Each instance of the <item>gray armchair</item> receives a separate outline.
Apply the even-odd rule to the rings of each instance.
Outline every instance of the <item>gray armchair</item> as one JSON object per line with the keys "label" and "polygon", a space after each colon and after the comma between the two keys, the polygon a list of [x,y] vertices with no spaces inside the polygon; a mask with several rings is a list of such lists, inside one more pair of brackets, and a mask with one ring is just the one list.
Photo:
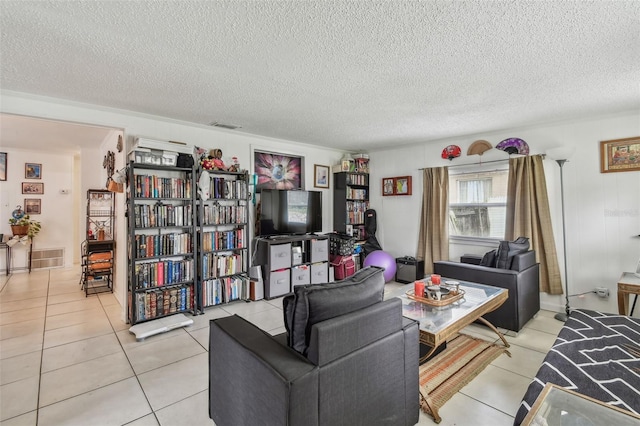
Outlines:
{"label": "gray armchair", "polygon": [[297,286],[294,293],[283,300],[287,334],[272,336],[236,315],[210,321],[209,366],[209,414],[218,426],[259,425],[413,425],[418,422],[419,410],[418,360],[419,354],[418,324],[403,317],[400,299],[383,300],[384,280],[381,268],[369,267],[340,282],[320,285]]}
{"label": "gray armchair", "polygon": [[479,265],[482,257],[478,256],[466,255],[461,258],[461,262],[441,261],[434,262],[434,272],[448,278],[485,284],[507,289],[509,293],[507,300],[501,307],[483,317],[495,326],[517,332],[540,310],[539,279],[539,265],[536,261],[533,249],[512,255],[501,267],[483,266]]}

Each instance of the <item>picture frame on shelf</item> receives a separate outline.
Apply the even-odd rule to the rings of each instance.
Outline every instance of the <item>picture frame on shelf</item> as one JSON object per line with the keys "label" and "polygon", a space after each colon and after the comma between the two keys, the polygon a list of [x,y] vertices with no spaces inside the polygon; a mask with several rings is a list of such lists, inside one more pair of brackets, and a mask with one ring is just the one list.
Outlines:
{"label": "picture frame on shelf", "polygon": [[28,179],[42,179],[42,164],[38,163],[25,163],[25,178]]}
{"label": "picture frame on shelf", "polygon": [[329,182],[330,178],[330,170],[329,166],[314,164],[314,187],[319,188],[330,188]]}
{"label": "picture frame on shelf", "polygon": [[382,181],[382,194],[383,196],[387,196],[394,195],[395,193],[395,185],[394,178],[383,178]]}
{"label": "picture frame on shelf", "polygon": [[254,190],[259,193],[263,189],[304,189],[303,170],[304,172],[304,156],[299,156],[266,151],[254,150],[254,172],[257,177],[257,182]]}
{"label": "picture frame on shelf", "polygon": [[600,141],[601,173],[636,171],[640,171],[640,136],[637,137]]}
{"label": "picture frame on shelf", "polygon": [[0,152],[0,181],[6,181],[7,179],[7,162],[8,154],[5,152]]}
{"label": "picture frame on shelf", "polygon": [[25,213],[30,215],[37,214],[41,214],[41,199],[25,199],[24,201],[24,205]]}
{"label": "picture frame on shelf", "polygon": [[44,183],[22,182],[22,194],[44,194]]}

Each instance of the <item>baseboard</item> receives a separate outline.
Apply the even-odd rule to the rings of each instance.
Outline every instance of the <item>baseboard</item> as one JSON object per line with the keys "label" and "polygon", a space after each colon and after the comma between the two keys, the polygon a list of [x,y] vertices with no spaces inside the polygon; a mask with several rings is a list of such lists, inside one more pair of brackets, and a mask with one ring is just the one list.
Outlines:
{"label": "baseboard", "polygon": [[566,310],[565,309],[564,305],[560,305],[553,303],[549,303],[541,302],[540,307],[543,310],[545,310],[553,312],[563,312]]}

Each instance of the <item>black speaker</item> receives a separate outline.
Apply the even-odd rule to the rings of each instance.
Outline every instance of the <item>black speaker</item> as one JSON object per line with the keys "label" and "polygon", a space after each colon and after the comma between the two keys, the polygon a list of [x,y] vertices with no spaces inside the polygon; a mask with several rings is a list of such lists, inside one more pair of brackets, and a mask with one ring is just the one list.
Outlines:
{"label": "black speaker", "polygon": [[424,278],[424,261],[413,258],[413,257],[406,256],[401,258],[396,258],[396,276],[395,281],[402,283],[409,283]]}

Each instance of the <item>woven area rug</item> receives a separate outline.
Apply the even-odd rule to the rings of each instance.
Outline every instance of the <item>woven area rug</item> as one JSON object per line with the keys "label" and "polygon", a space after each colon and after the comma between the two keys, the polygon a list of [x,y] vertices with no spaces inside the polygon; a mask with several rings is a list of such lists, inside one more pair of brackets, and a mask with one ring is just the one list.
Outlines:
{"label": "woven area rug", "polygon": [[[422,410],[433,417],[439,422],[438,410],[457,392],[479,374],[488,365],[504,352],[510,355],[504,346],[498,345],[462,334],[458,335],[448,342],[445,350],[419,367],[420,403]],[[436,411],[432,412],[431,408]]]}

